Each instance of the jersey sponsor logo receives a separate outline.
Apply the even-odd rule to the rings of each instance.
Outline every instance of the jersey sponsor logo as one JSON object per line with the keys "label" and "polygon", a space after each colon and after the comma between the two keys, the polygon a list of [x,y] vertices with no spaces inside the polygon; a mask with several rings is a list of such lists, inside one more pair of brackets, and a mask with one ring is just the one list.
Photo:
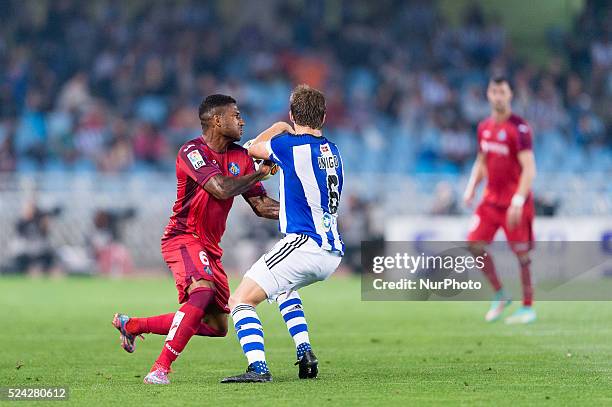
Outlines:
{"label": "jersey sponsor logo", "polygon": [[482,141],[481,144],[481,149],[486,153],[492,152],[495,153],[502,155],[509,155],[509,147],[505,144],[489,141]]}
{"label": "jersey sponsor logo", "polygon": [[329,232],[331,229],[333,223],[333,219],[332,215],[328,213],[324,213],[323,217],[322,218],[322,224],[325,231],[325,232]]}
{"label": "jersey sponsor logo", "polygon": [[204,251],[200,251],[199,254],[199,258],[201,262],[204,266],[204,272],[209,275],[212,275],[212,269],[211,269],[209,260],[206,253]]}
{"label": "jersey sponsor logo", "polygon": [[240,173],[240,168],[238,164],[234,162],[230,162],[228,166],[228,169],[231,174],[235,176],[238,176]]}
{"label": "jersey sponsor logo", "polygon": [[202,156],[198,150],[193,150],[195,151],[190,152],[187,156],[192,165],[196,170],[202,167],[203,166],[205,166],[205,162]]}
{"label": "jersey sponsor logo", "polygon": [[210,264],[207,255],[204,251],[200,251],[199,254],[199,258],[202,264],[206,266]]}
{"label": "jersey sponsor logo", "polygon": [[506,131],[503,129],[499,131],[497,135],[497,139],[500,141],[505,141],[507,137]]}

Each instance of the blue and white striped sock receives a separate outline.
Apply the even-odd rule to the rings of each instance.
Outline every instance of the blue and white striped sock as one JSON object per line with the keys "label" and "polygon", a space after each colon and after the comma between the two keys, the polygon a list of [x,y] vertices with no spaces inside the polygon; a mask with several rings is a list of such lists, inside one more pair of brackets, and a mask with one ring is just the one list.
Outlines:
{"label": "blue and white striped sock", "polygon": [[231,313],[237,335],[241,346],[251,368],[256,372],[261,374],[269,372],[266,362],[264,347],[264,339],[263,328],[254,307],[247,304],[238,304]]}
{"label": "blue and white striped sock", "polygon": [[299,361],[306,351],[311,350],[311,347],[308,332],[308,328],[304,313],[301,299],[299,295],[295,290],[289,293],[283,294],[277,298],[279,309],[287,326],[289,332],[295,341],[297,358]]}

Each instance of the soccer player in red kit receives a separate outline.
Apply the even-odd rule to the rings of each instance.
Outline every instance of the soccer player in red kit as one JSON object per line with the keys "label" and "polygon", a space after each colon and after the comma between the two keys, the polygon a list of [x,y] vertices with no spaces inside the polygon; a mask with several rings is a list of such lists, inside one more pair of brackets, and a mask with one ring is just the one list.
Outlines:
{"label": "soccer player in red kit", "polygon": [[495,77],[488,83],[487,96],[492,109],[491,116],[480,122],[477,129],[478,153],[464,196],[465,203],[470,205],[474,197],[477,186],[486,177],[487,181],[483,199],[476,210],[468,239],[472,253],[477,256],[485,255],[484,272],[495,291],[495,295],[485,319],[490,322],[500,318],[504,310],[511,302],[504,292],[495,270],[492,258],[485,251],[485,245],[491,242],[499,228],[503,229],[511,248],[518,258],[523,292],[523,306],[506,319],[506,323],[529,323],[535,321],[536,314],[532,307],[533,291],[530,273],[530,262],[529,253],[533,245],[533,231],[534,205],[531,188],[536,172],[536,168],[532,145],[532,136],[530,127],[522,118],[512,113],[511,107],[512,91],[508,80],[504,77]]}
{"label": "soccer player in red kit", "polygon": [[264,164],[256,171],[252,160],[245,149],[234,143],[241,139],[244,122],[233,98],[223,95],[210,95],[199,106],[199,113],[203,134],[181,146],[176,160],[177,196],[169,222],[162,237],[161,252],[175,279],[179,303],[183,304],[177,312],[145,318],[131,318],[123,314],[115,314],[113,325],[119,330],[123,348],[130,353],[134,351],[136,337],[146,333],[167,335],[162,351],[143,382],[151,384],[169,384],[168,375],[172,363],[180,354],[193,335],[217,337],[225,336],[227,331],[227,304],[230,293],[227,278],[221,262],[222,250],[219,245],[226,226],[227,217],[235,196],[242,195],[258,216],[278,220],[279,203],[268,197],[260,181],[273,169]]}

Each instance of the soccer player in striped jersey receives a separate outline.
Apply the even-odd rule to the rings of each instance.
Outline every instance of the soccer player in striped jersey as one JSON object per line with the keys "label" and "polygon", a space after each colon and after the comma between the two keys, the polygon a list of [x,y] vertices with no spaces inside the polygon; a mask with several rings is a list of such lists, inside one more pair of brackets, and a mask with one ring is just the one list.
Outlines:
{"label": "soccer player in striped jersey", "polygon": [[281,122],[277,123],[260,134],[248,149],[249,155],[258,159],[268,159],[280,166],[280,205],[279,216],[280,230],[285,236],[267,253],[262,256],[247,272],[235,292],[230,296],[229,304],[237,335],[248,362],[247,373],[222,379],[222,383],[241,382],[267,382],[272,380],[265,358],[263,329],[255,308],[258,304],[267,299],[276,301],[295,343],[299,368],[299,377],[303,379],[316,377],[318,373],[318,362],[311,348],[302,302],[297,292],[300,288],[328,278],[338,267],[344,251],[344,244],[338,231],[337,218],[344,177],[341,158],[337,146],[322,135],[322,128],[325,118],[325,98],[321,92],[306,85],[299,85],[292,93],[290,100],[290,118],[294,126]]}

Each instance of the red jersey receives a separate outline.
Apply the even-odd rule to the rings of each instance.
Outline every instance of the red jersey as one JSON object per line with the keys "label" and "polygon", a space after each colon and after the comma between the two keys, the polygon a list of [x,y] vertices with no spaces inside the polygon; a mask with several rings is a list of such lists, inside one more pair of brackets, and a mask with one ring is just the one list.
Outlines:
{"label": "red jersey", "polygon": [[[478,151],[484,155],[484,160],[487,171],[487,183],[483,198],[483,202],[506,208],[510,205],[512,197],[516,191],[522,170],[518,157],[519,152],[532,149],[532,134],[527,122],[513,113],[507,120],[499,123],[490,117],[480,122],[477,129]],[[531,200],[531,192],[527,198]]]}
{"label": "red jersey", "polygon": [[[169,223],[165,229],[162,241],[178,235],[190,234],[199,239],[210,254],[221,257],[222,251],[219,244],[226,227],[226,220],[233,203],[233,197],[225,200],[217,199],[206,191],[203,187],[208,180],[215,175],[234,176],[246,175],[255,172],[253,160],[248,156],[247,150],[236,144],[230,144],[225,153],[218,153],[209,148],[201,136],[184,144],[180,149],[176,160],[177,198],[173,207]],[[260,181],[242,195],[246,198],[265,195],[266,191]]]}

